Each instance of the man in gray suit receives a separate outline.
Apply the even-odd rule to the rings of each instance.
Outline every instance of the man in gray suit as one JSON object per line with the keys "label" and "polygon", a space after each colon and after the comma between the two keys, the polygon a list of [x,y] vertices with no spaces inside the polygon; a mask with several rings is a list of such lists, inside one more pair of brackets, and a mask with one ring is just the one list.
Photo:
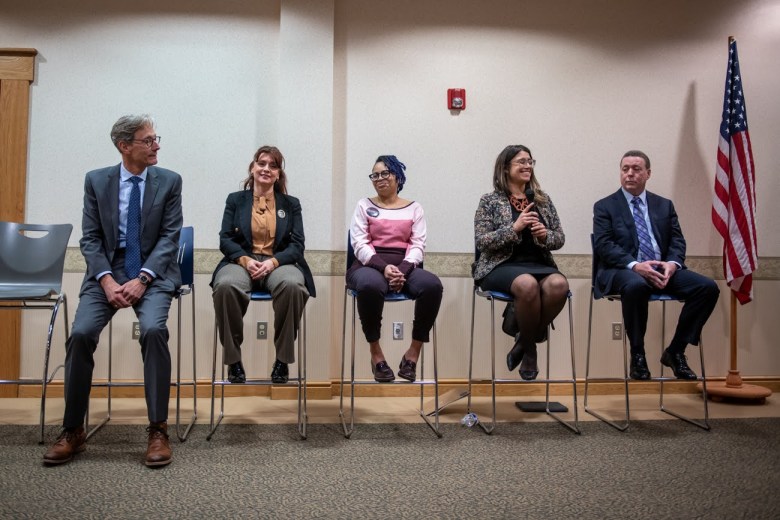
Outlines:
{"label": "man in gray suit", "polygon": [[150,424],[145,464],[150,467],[167,465],[172,460],[167,431],[167,420],[171,373],[167,320],[172,299],[182,282],[176,257],[182,220],[181,195],[182,178],[177,173],[156,166],[160,137],[156,135],[153,121],[148,115],[122,117],[113,126],[110,137],[123,158],[120,164],[86,173],[82,227],[81,251],[88,264],[71,333],[66,343],[65,382],[65,410],[62,435],[43,457],[46,464],[60,464],[70,461],[75,453],[84,452],[86,437],[83,426],[91,387],[95,352],[101,331],[119,309],[133,307],[140,324],[140,340],[144,369],[145,396]]}

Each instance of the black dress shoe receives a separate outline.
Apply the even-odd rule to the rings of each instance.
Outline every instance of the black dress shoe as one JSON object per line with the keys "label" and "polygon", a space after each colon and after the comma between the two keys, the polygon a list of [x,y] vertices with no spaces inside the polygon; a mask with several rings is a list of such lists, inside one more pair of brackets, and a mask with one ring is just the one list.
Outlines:
{"label": "black dress shoe", "polygon": [[276,360],[273,366],[271,377],[273,383],[280,384],[284,384],[288,382],[289,378],[289,368],[287,363],[284,363],[278,360]]}
{"label": "black dress shoe", "polygon": [[246,375],[241,361],[228,365],[228,380],[230,383],[237,384],[246,383]]}
{"label": "black dress shoe", "polygon": [[413,383],[416,379],[416,362],[410,361],[405,358],[403,355],[402,357],[397,374],[400,377]]}
{"label": "black dress shoe", "polygon": [[697,376],[690,368],[687,364],[686,356],[681,352],[677,353],[673,353],[666,349],[663,353],[661,359],[661,363],[666,366],[672,368],[674,374],[677,379],[688,380],[696,380]]}
{"label": "black dress shoe", "polygon": [[647,380],[651,378],[651,375],[647,363],[646,358],[644,354],[631,354],[630,374],[630,378],[636,380]]}
{"label": "black dress shoe", "polygon": [[516,336],[516,340],[511,350],[508,352],[506,360],[508,370],[511,372],[515,370],[523,359],[524,351],[522,344],[521,337],[519,333]]}
{"label": "black dress shoe", "polygon": [[385,360],[376,363],[376,365],[372,364],[372,371],[374,378],[377,382],[391,382],[395,380],[395,376],[392,370],[389,366]]}
{"label": "black dress shoe", "polygon": [[525,348],[525,352],[519,370],[520,377],[524,380],[535,380],[539,373],[537,361],[537,355],[536,346],[534,343],[533,348],[529,346]]}

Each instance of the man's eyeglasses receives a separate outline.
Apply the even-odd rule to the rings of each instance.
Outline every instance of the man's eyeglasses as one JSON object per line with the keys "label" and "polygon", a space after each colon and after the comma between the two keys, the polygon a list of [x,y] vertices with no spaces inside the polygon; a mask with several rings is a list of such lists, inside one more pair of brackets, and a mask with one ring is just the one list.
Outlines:
{"label": "man's eyeglasses", "polygon": [[370,174],[368,176],[371,181],[376,181],[380,179],[387,179],[394,175],[392,171],[386,170],[384,170],[380,172],[374,172]]}
{"label": "man's eyeglasses", "polygon": [[130,141],[134,142],[138,142],[143,144],[150,148],[156,143],[159,144],[161,140],[161,136],[153,136],[155,137],[150,137],[143,139],[133,139]]}
{"label": "man's eyeglasses", "polygon": [[514,163],[523,166],[527,166],[534,167],[536,163],[536,160],[532,159],[521,159],[512,161]]}

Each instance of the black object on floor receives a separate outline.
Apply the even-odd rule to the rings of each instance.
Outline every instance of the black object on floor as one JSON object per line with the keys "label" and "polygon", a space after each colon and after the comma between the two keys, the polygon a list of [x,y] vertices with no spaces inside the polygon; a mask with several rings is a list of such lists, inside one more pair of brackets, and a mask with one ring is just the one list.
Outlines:
{"label": "black object on floor", "polygon": [[[533,401],[531,402],[519,401],[514,403],[517,407],[517,408],[524,412],[546,412],[546,403],[542,401]],[[550,412],[567,412],[568,408],[560,403],[551,401],[549,404],[549,408]]]}

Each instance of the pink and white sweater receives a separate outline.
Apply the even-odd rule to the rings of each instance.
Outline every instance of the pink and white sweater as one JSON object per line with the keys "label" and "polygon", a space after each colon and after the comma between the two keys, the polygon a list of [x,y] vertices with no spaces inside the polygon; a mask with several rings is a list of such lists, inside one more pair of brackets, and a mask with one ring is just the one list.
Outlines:
{"label": "pink and white sweater", "polygon": [[427,231],[423,208],[418,202],[412,202],[403,208],[389,209],[377,206],[368,197],[359,201],[355,210],[350,228],[351,240],[356,259],[362,264],[382,271],[390,263],[397,265],[405,275],[415,267],[423,262]]}

